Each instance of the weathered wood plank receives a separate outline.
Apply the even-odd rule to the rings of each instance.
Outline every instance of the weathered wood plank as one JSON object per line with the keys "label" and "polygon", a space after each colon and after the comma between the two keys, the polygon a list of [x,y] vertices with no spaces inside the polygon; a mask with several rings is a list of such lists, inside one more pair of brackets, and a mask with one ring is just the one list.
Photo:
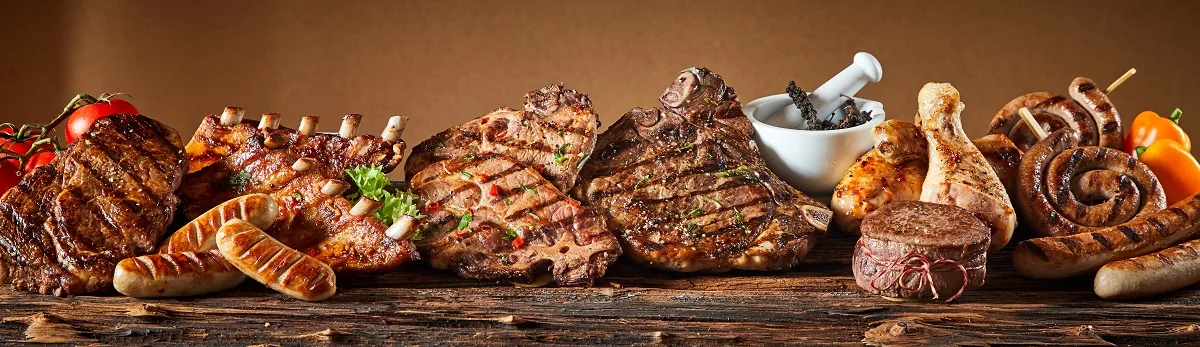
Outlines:
{"label": "weathered wood plank", "polygon": [[1200,341],[1200,292],[1193,288],[1160,298],[1128,302],[1107,302],[1093,296],[1088,278],[1059,281],[1032,281],[1015,276],[1005,250],[989,261],[988,281],[982,289],[966,293],[954,304],[895,303],[862,293],[854,283],[848,263],[853,237],[833,235],[792,271],[776,273],[682,274],[643,270],[621,262],[594,288],[523,288],[464,280],[419,264],[392,274],[341,282],[338,296],[318,304],[292,300],[250,282],[236,290],[202,298],[163,300],[141,300],[117,296],[60,298],[0,291],[4,306],[0,337],[4,344],[43,342],[119,344],[214,345],[348,343],[391,344],[490,344],[503,345],[541,343],[597,344],[823,344],[842,345],[987,344],[1124,345],[1170,344]]}

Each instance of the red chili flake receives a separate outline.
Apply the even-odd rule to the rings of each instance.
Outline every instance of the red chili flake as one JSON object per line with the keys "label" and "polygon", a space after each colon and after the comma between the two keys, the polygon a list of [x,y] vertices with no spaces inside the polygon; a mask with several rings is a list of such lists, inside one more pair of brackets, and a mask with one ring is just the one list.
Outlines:
{"label": "red chili flake", "polygon": [[512,244],[514,248],[520,248],[525,244],[525,240],[522,237],[518,236],[512,240]]}
{"label": "red chili flake", "polygon": [[545,167],[544,164],[539,164],[535,166],[535,169],[540,172],[540,171],[544,171]]}
{"label": "red chili flake", "polygon": [[489,193],[492,197],[499,196],[499,189],[498,185],[492,184]]}
{"label": "red chili flake", "polygon": [[480,123],[483,124],[487,124],[488,122],[488,118],[481,118]]}
{"label": "red chili flake", "polygon": [[440,203],[434,201],[426,204],[426,211],[435,211],[440,209]]}
{"label": "red chili flake", "polygon": [[505,138],[508,134],[507,130],[503,130],[498,133],[495,136],[496,139],[500,139]]}

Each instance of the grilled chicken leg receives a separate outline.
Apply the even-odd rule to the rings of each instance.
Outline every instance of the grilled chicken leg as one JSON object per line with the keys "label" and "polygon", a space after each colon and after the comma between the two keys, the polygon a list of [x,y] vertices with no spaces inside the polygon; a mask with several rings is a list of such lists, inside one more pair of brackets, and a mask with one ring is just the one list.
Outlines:
{"label": "grilled chicken leg", "polygon": [[918,105],[922,130],[930,147],[930,169],[922,188],[921,201],[949,204],[962,207],[984,221],[993,230],[990,251],[998,250],[1009,242],[1016,223],[1016,214],[1000,180],[986,159],[970,140],[962,128],[960,115],[964,106],[960,101],[958,91],[948,83],[929,83],[922,88],[918,96]]}

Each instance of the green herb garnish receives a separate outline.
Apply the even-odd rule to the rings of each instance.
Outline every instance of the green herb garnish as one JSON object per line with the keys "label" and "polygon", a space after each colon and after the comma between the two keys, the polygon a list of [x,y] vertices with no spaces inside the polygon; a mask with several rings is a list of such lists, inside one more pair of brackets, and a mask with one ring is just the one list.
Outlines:
{"label": "green herb garnish", "polygon": [[252,177],[248,172],[240,171],[230,177],[228,182],[235,190],[239,192],[243,190]]}
{"label": "green herb garnish", "polygon": [[464,230],[471,233],[470,224],[473,220],[473,216],[468,212],[461,217],[459,222],[454,230]]}
{"label": "green herb garnish", "polygon": [[687,219],[694,218],[699,216],[703,214],[704,212],[703,210],[697,207],[681,212],[680,217],[680,218]]}
{"label": "green herb garnish", "polygon": [[560,165],[564,165],[568,158],[566,156],[566,151],[571,145],[571,143],[563,143],[554,151],[553,155],[555,162]]}
{"label": "green herb garnish", "polygon": [[504,198],[504,202],[506,206],[510,206],[514,204],[513,203],[511,200],[506,198],[505,200]]}
{"label": "green herb garnish", "polygon": [[476,154],[472,153],[469,153],[462,156],[461,159],[466,160],[472,160],[476,158]]}
{"label": "green herb garnish", "polygon": [[537,193],[537,190],[526,186],[523,184],[518,187],[521,189],[526,193],[535,194]]}
{"label": "green herb garnish", "polygon": [[536,220],[540,221],[542,220],[540,217],[533,213],[527,211],[526,214],[527,215]]}
{"label": "green herb garnish", "polygon": [[726,178],[741,176],[745,177],[749,179],[757,179],[753,175],[753,171],[749,168],[745,166],[740,166],[735,169],[722,172],[716,174],[717,177]]}
{"label": "green herb garnish", "polygon": [[473,175],[465,171],[460,171],[460,175],[465,179],[469,179],[473,178]]}
{"label": "green herb garnish", "polygon": [[353,198],[354,203],[365,197],[380,202],[381,208],[372,216],[389,226],[406,215],[415,219],[424,218],[417,207],[418,196],[410,191],[389,191],[385,188],[390,184],[390,180],[380,166],[360,166],[346,171],[357,188],[358,193],[352,195],[348,198]]}
{"label": "green herb garnish", "polygon": [[518,237],[518,232],[516,229],[510,228],[506,230],[506,234],[501,238],[505,241],[511,241]]}
{"label": "green herb garnish", "polygon": [[700,235],[698,233],[699,229],[699,225],[692,223],[687,223],[683,225],[683,230],[685,234],[690,237],[695,237]]}
{"label": "green herb garnish", "polygon": [[647,174],[640,179],[640,180],[636,182],[633,188],[633,189],[637,189],[643,184],[647,182],[652,178],[653,178],[653,174],[652,173],[648,174]]}
{"label": "green herb garnish", "polygon": [[734,211],[734,218],[735,224],[739,229],[744,230],[748,230],[748,228],[745,222],[744,217],[740,212],[739,210],[735,208]]}
{"label": "green herb garnish", "polygon": [[720,202],[714,199],[707,196],[701,196],[701,199],[703,199],[715,205],[718,209],[722,208],[722,206]]}

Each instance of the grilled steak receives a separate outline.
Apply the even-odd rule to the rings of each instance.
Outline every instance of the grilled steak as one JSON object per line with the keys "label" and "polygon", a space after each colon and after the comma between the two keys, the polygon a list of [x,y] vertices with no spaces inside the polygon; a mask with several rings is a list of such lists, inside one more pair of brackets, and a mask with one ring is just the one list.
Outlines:
{"label": "grilled steak", "polygon": [[692,68],[683,72],[659,99],[666,109],[635,109],[626,114],[600,136],[597,149],[585,166],[580,181],[572,194],[606,214],[609,227],[619,233],[625,252],[635,260],[653,267],[678,271],[726,271],[732,269],[769,270],[787,269],[797,263],[825,233],[830,215],[828,208],[784,183],[766,168],[751,137],[752,127],[732,88],[727,87],[718,75],[706,69]]}
{"label": "grilled steak", "polygon": [[[352,204],[341,196],[348,184],[339,180],[326,177],[329,164],[316,160],[307,161],[309,167],[299,170],[293,168],[293,163],[302,158],[289,149],[286,142],[276,149],[267,148],[268,137],[276,135],[255,134],[248,137],[240,149],[207,168],[239,172],[238,177],[210,182],[206,185],[221,199],[260,193],[271,195],[281,207],[280,219],[266,232],[288,246],[327,263],[340,274],[369,274],[390,270],[417,258],[416,249],[410,241],[390,239],[385,233],[387,226],[367,213],[363,215],[351,215]],[[321,191],[330,184],[344,187],[326,195]]]}
{"label": "grilled steak", "polygon": [[621,253],[618,241],[606,228],[604,218],[595,211],[566,196],[536,171],[502,155],[489,155],[470,159],[452,159],[435,163],[413,176],[410,185],[426,202],[426,216],[416,239],[423,256],[437,269],[454,269],[462,277],[489,280],[508,280],[528,283],[543,273],[550,272],[558,285],[589,285],[604,274],[607,268]]}
{"label": "grilled steak", "polygon": [[[278,141],[287,143],[285,149],[292,159],[303,157],[311,158],[322,164],[317,168],[324,178],[343,180],[347,179],[346,170],[363,165],[381,166],[384,172],[390,172],[398,166],[403,157],[405,143],[397,138],[390,140],[371,135],[353,136],[315,132],[317,117],[306,117],[300,131],[278,126],[278,115],[267,113],[261,121],[241,120],[241,108],[229,107],[221,117],[210,115],[205,117],[192,139],[187,145],[187,157],[189,161],[189,170],[178,193],[183,201],[180,210],[185,217],[192,219],[221,203],[238,196],[228,189],[228,181],[245,168],[222,163],[225,157],[239,150],[251,136],[267,134]],[[357,125],[359,115],[349,115],[344,119],[343,128],[347,124]]]}
{"label": "grilled steak", "polygon": [[549,85],[538,90],[527,93],[523,111],[505,107],[462,125],[446,130],[417,145],[405,165],[406,177],[411,178],[423,169],[441,160],[495,153],[505,154],[526,166],[533,167],[562,191],[567,191],[575,184],[581,164],[592,151],[596,141],[597,129],[600,125],[599,119],[587,95],[574,90],[565,90],[562,85]]}
{"label": "grilled steak", "polygon": [[0,199],[0,280],[10,283],[14,289],[62,296],[111,291],[115,265],[122,259],[152,253],[171,220],[179,200],[173,194],[186,168],[182,141],[176,131],[150,118],[137,115],[115,115],[97,120],[88,133],[46,165],[35,169]]}

